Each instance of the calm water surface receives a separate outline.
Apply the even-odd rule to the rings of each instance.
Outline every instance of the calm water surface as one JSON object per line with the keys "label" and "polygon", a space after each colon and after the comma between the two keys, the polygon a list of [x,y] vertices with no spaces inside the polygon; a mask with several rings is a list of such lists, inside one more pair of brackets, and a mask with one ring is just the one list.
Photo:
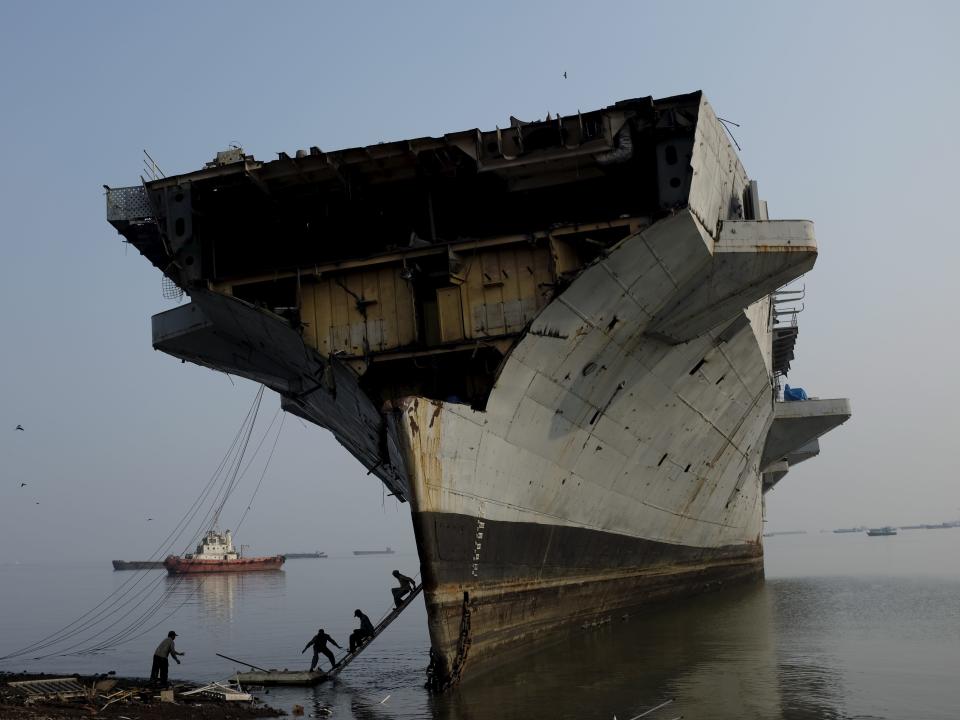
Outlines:
{"label": "calm water surface", "polygon": [[[869,538],[864,535],[812,534],[766,538],[767,581],[673,604],[575,634],[538,651],[510,661],[441,698],[431,698],[422,688],[428,645],[424,605],[417,601],[349,668],[338,684],[309,689],[276,689],[263,699],[288,710],[297,702],[311,715],[332,709],[334,718],[629,718],[669,697],[677,700],[648,718],[809,718],[960,719],[960,530],[903,531],[898,537]],[[191,679],[224,679],[238,666],[214,655],[218,652],[268,667],[306,668],[310,657],[299,652],[319,626],[345,646],[358,606],[375,620],[390,608],[390,569],[416,573],[416,555],[290,560],[281,572],[174,579],[157,570],[139,574],[145,598],[170,594],[139,636],[101,655],[62,655],[0,663],[0,669],[73,673],[114,670],[123,675],[147,675],[153,649],[169,628],[178,631],[177,645],[188,653],[171,674]],[[107,560],[90,565],[0,565],[0,655],[32,642],[75,619],[131,577],[131,572],[113,572]],[[70,639],[82,649],[93,631],[116,632],[96,625]],[[133,620],[147,607],[145,603],[127,617]]]}

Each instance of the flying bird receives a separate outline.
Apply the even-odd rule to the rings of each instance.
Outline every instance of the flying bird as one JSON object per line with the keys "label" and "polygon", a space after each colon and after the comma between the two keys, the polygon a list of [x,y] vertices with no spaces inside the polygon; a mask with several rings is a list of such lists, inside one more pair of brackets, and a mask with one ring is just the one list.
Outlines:
{"label": "flying bird", "polygon": [[25,482],[21,482],[20,486],[21,488],[27,485],[27,483]]}
{"label": "flying bird", "polygon": [[151,521],[154,519],[152,518],[147,518],[147,521]]}
{"label": "flying bird", "polygon": [[15,429],[15,430],[20,431],[25,431],[25,430],[22,425],[18,424]]}
{"label": "flying bird", "polygon": [[567,73],[565,70],[563,74],[564,79],[567,79]]}
{"label": "flying bird", "polygon": [[39,505],[40,504],[38,500],[37,502],[34,503],[37,505]]}

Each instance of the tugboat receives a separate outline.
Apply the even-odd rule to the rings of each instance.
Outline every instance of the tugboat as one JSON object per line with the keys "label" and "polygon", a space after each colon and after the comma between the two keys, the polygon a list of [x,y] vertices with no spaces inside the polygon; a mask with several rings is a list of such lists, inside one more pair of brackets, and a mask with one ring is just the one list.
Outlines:
{"label": "tugboat", "polygon": [[228,529],[222,534],[215,528],[208,531],[198,545],[195,552],[182,557],[171,555],[164,560],[163,565],[170,574],[273,570],[280,569],[286,558],[282,555],[244,558],[234,549],[231,533]]}

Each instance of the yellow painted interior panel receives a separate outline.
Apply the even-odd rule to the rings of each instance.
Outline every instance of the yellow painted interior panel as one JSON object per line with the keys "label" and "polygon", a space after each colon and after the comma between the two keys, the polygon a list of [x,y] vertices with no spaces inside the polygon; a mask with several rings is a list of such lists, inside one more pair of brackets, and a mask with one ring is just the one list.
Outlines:
{"label": "yellow painted interior panel", "polygon": [[575,272],[581,268],[581,264],[575,250],[566,242],[562,239],[550,237],[550,245],[556,270],[558,275]]}
{"label": "yellow painted interior panel", "polygon": [[[535,247],[525,244],[492,247],[471,253],[463,253],[462,285],[437,288],[435,299],[423,301],[420,310],[427,335],[423,340],[428,346],[503,335],[520,332],[547,302],[554,282],[552,253],[545,247]],[[400,266],[359,269],[327,275],[301,285],[301,309],[305,341],[324,355],[339,352],[355,356],[404,348],[417,341],[417,316],[411,284],[400,277]]]}
{"label": "yellow painted interior panel", "polygon": [[322,277],[312,284],[303,284],[301,292],[301,314],[303,322],[308,325],[304,331],[305,340],[324,355],[339,351],[352,356],[404,347],[417,339],[413,300],[410,284],[399,278],[399,267],[386,267]]}
{"label": "yellow painted interior panel", "polygon": [[465,283],[460,287],[463,302],[465,336],[472,339],[521,331],[526,324],[546,303],[547,289],[553,282],[550,255],[547,249],[522,246],[480,251],[468,260]]}
{"label": "yellow painted interior panel", "polygon": [[460,289],[459,286],[437,288],[437,300],[439,317],[441,341],[445,343],[458,341],[464,339],[464,328]]}

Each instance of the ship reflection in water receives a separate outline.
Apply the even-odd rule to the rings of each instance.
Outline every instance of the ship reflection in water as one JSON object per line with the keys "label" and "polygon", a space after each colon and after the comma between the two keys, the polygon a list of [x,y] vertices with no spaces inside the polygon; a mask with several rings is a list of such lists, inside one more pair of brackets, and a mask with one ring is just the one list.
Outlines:
{"label": "ship reflection in water", "polygon": [[[570,638],[504,662],[488,672],[474,676],[446,695],[431,697],[419,689],[423,676],[423,658],[396,652],[358,662],[351,670],[349,685],[321,686],[302,694],[271,692],[271,701],[287,708],[297,703],[312,705],[316,714],[330,708],[338,718],[442,718],[446,720],[553,718],[630,718],[671,697],[676,702],[650,715],[651,720],[665,720],[681,715],[699,720],[813,720],[849,718],[890,719],[912,717],[955,720],[957,693],[951,680],[958,657],[954,612],[957,583],[939,580],[876,578],[803,578],[773,580],[688,600],[581,631]],[[389,694],[389,708],[377,704]]]}
{"label": "ship reflection in water", "polygon": [[[740,718],[830,718],[840,698],[829,672],[814,664],[803,670],[807,713],[785,713],[784,692],[795,694],[796,688],[785,691],[775,635],[776,593],[761,583],[682,601],[644,613],[611,616],[610,622],[576,632],[573,636],[510,659],[481,675],[474,676],[447,694],[426,697],[430,716],[450,720],[524,719],[531,718],[630,718],[672,697],[676,701],[648,717],[663,720],[681,715],[698,720]],[[319,686],[313,690],[313,707],[318,713],[329,709],[352,718],[423,717],[428,714],[414,702],[401,710],[404,700],[394,690],[392,713],[382,714],[369,702],[376,693],[369,685],[372,677],[353,677],[356,689]],[[403,680],[412,684],[422,677],[422,671]],[[357,676],[368,668],[357,665]]]}
{"label": "ship reflection in water", "polygon": [[268,570],[264,571],[231,572],[175,575],[166,576],[166,588],[171,595],[170,604],[175,606],[180,604],[198,606],[200,618],[205,619],[229,622],[233,621],[238,600],[242,594],[247,593],[261,601],[264,597],[284,593],[286,583],[286,575],[283,571]]}
{"label": "ship reflection in water", "polygon": [[670,608],[591,629],[569,640],[505,664],[445,697],[430,699],[433,715],[448,719],[523,718],[527,717],[590,718],[632,717],[668,698],[677,698],[668,708],[650,715],[661,720],[681,716],[703,720],[815,720],[849,718],[886,719],[913,717],[956,719],[956,582],[920,579],[864,578],[783,578],[685,601]]}
{"label": "ship reflection in water", "polygon": [[[588,629],[570,639],[505,664],[446,698],[434,699],[434,713],[444,718],[490,718],[490,708],[500,708],[502,718],[532,717],[534,708],[550,708],[565,717],[631,717],[672,697],[677,700],[651,717],[740,718],[781,718],[782,701],[773,628],[773,598],[764,586],[758,585],[684,602],[670,608],[627,617],[611,617],[610,623]],[[554,711],[541,716],[556,716]]]}

